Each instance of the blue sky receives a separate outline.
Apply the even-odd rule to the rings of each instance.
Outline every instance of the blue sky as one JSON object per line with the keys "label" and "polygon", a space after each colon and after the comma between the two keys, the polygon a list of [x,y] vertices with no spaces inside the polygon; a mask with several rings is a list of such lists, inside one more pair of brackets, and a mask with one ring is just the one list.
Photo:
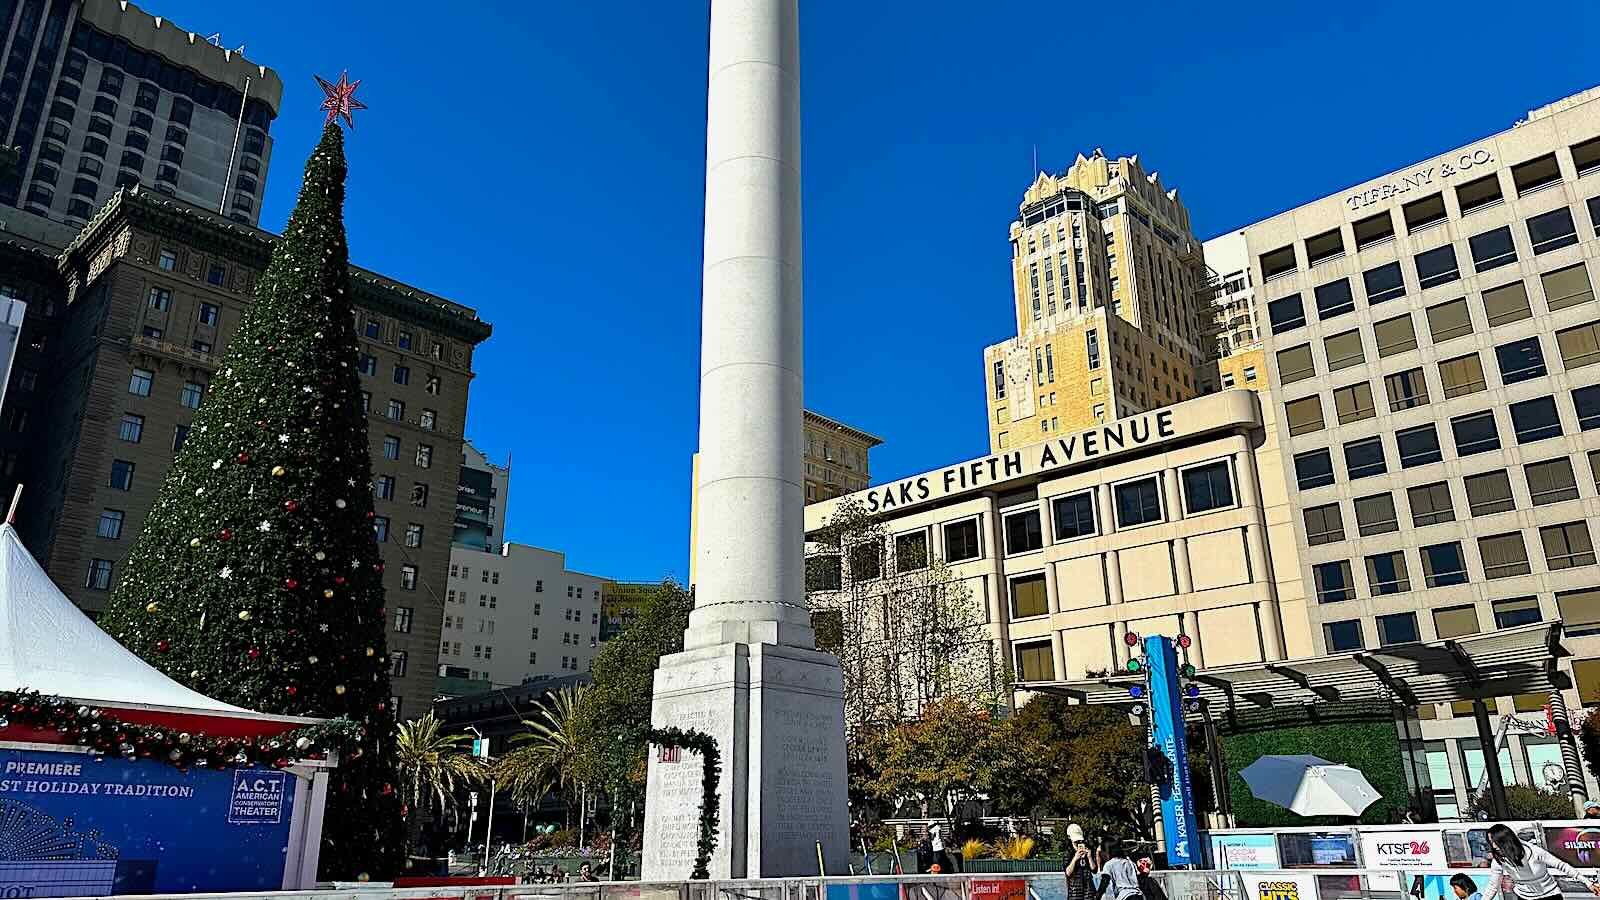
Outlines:
{"label": "blue sky", "polygon": [[[1184,199],[1203,239],[1507,127],[1529,109],[1600,82],[1592,46],[1600,4],[1571,0],[1516,6],[1502,2],[1148,4],[1124,9],[1014,0],[802,0],[806,244],[807,406],[886,438],[871,460],[876,482],[986,453],[981,348],[1012,334],[1007,231],[1037,154],[1042,168],[1063,170],[1079,151],[1137,155]],[[332,79],[348,68],[370,110],[357,115],[346,218],[354,262],[476,308],[496,332],[477,354],[467,436],[496,459],[514,455],[510,539],[567,552],[571,568],[626,580],[686,575],[690,457],[696,443],[706,26],[706,0],[369,2],[142,0],[148,10],[204,35],[215,31],[285,79],[262,226],[282,227],[321,124],[313,72]]]}

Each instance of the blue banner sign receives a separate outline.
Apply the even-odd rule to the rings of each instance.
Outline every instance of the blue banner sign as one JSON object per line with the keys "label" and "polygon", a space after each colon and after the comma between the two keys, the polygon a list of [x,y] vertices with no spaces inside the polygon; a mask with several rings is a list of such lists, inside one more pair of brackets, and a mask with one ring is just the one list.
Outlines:
{"label": "blue banner sign", "polygon": [[1159,785],[1159,797],[1168,864],[1173,867],[1199,864],[1201,860],[1197,820],[1195,815],[1191,774],[1188,763],[1176,647],[1171,639],[1161,636],[1149,636],[1144,639],[1145,654],[1148,661],[1151,696],[1149,704],[1154,744],[1167,758],[1170,764],[1171,779]]}
{"label": "blue banner sign", "polygon": [[0,749],[0,898],[34,898],[152,893],[276,891],[283,887],[297,779],[290,773],[272,770],[181,770],[162,762],[91,757],[85,754]]}

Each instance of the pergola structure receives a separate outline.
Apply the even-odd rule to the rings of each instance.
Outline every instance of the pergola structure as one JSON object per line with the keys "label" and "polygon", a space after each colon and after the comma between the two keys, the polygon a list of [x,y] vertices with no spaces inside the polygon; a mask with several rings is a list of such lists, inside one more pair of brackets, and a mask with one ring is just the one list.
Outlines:
{"label": "pergola structure", "polygon": [[[1377,701],[1414,709],[1425,704],[1471,701],[1493,804],[1503,813],[1506,809],[1505,788],[1487,705],[1493,698],[1523,694],[1548,694],[1569,770],[1576,766],[1576,754],[1567,731],[1565,708],[1559,692],[1572,684],[1569,676],[1559,668],[1559,660],[1571,654],[1561,644],[1561,621],[1515,627],[1456,639],[1410,643],[1323,657],[1223,666],[1198,671],[1189,681],[1199,688],[1198,702],[1185,713],[1191,720],[1210,724],[1216,716],[1263,709],[1301,707],[1319,703]],[[1130,672],[1083,680],[1016,683],[1015,690],[1060,695],[1075,703],[1127,706],[1132,703],[1128,688],[1145,683],[1143,673]],[[1582,785],[1582,774],[1570,770],[1567,782]]]}

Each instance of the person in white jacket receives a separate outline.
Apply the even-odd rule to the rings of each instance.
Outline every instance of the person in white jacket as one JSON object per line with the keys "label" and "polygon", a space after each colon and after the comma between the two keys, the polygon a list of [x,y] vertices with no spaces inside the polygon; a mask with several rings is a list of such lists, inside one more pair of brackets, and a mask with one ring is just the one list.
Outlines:
{"label": "person in white jacket", "polygon": [[1488,873],[1488,884],[1482,893],[1482,900],[1497,900],[1501,897],[1503,878],[1510,878],[1516,900],[1560,900],[1562,893],[1557,876],[1585,884],[1592,893],[1600,897],[1600,885],[1545,849],[1524,841],[1510,828],[1502,823],[1490,827],[1488,834],[1491,863]]}

